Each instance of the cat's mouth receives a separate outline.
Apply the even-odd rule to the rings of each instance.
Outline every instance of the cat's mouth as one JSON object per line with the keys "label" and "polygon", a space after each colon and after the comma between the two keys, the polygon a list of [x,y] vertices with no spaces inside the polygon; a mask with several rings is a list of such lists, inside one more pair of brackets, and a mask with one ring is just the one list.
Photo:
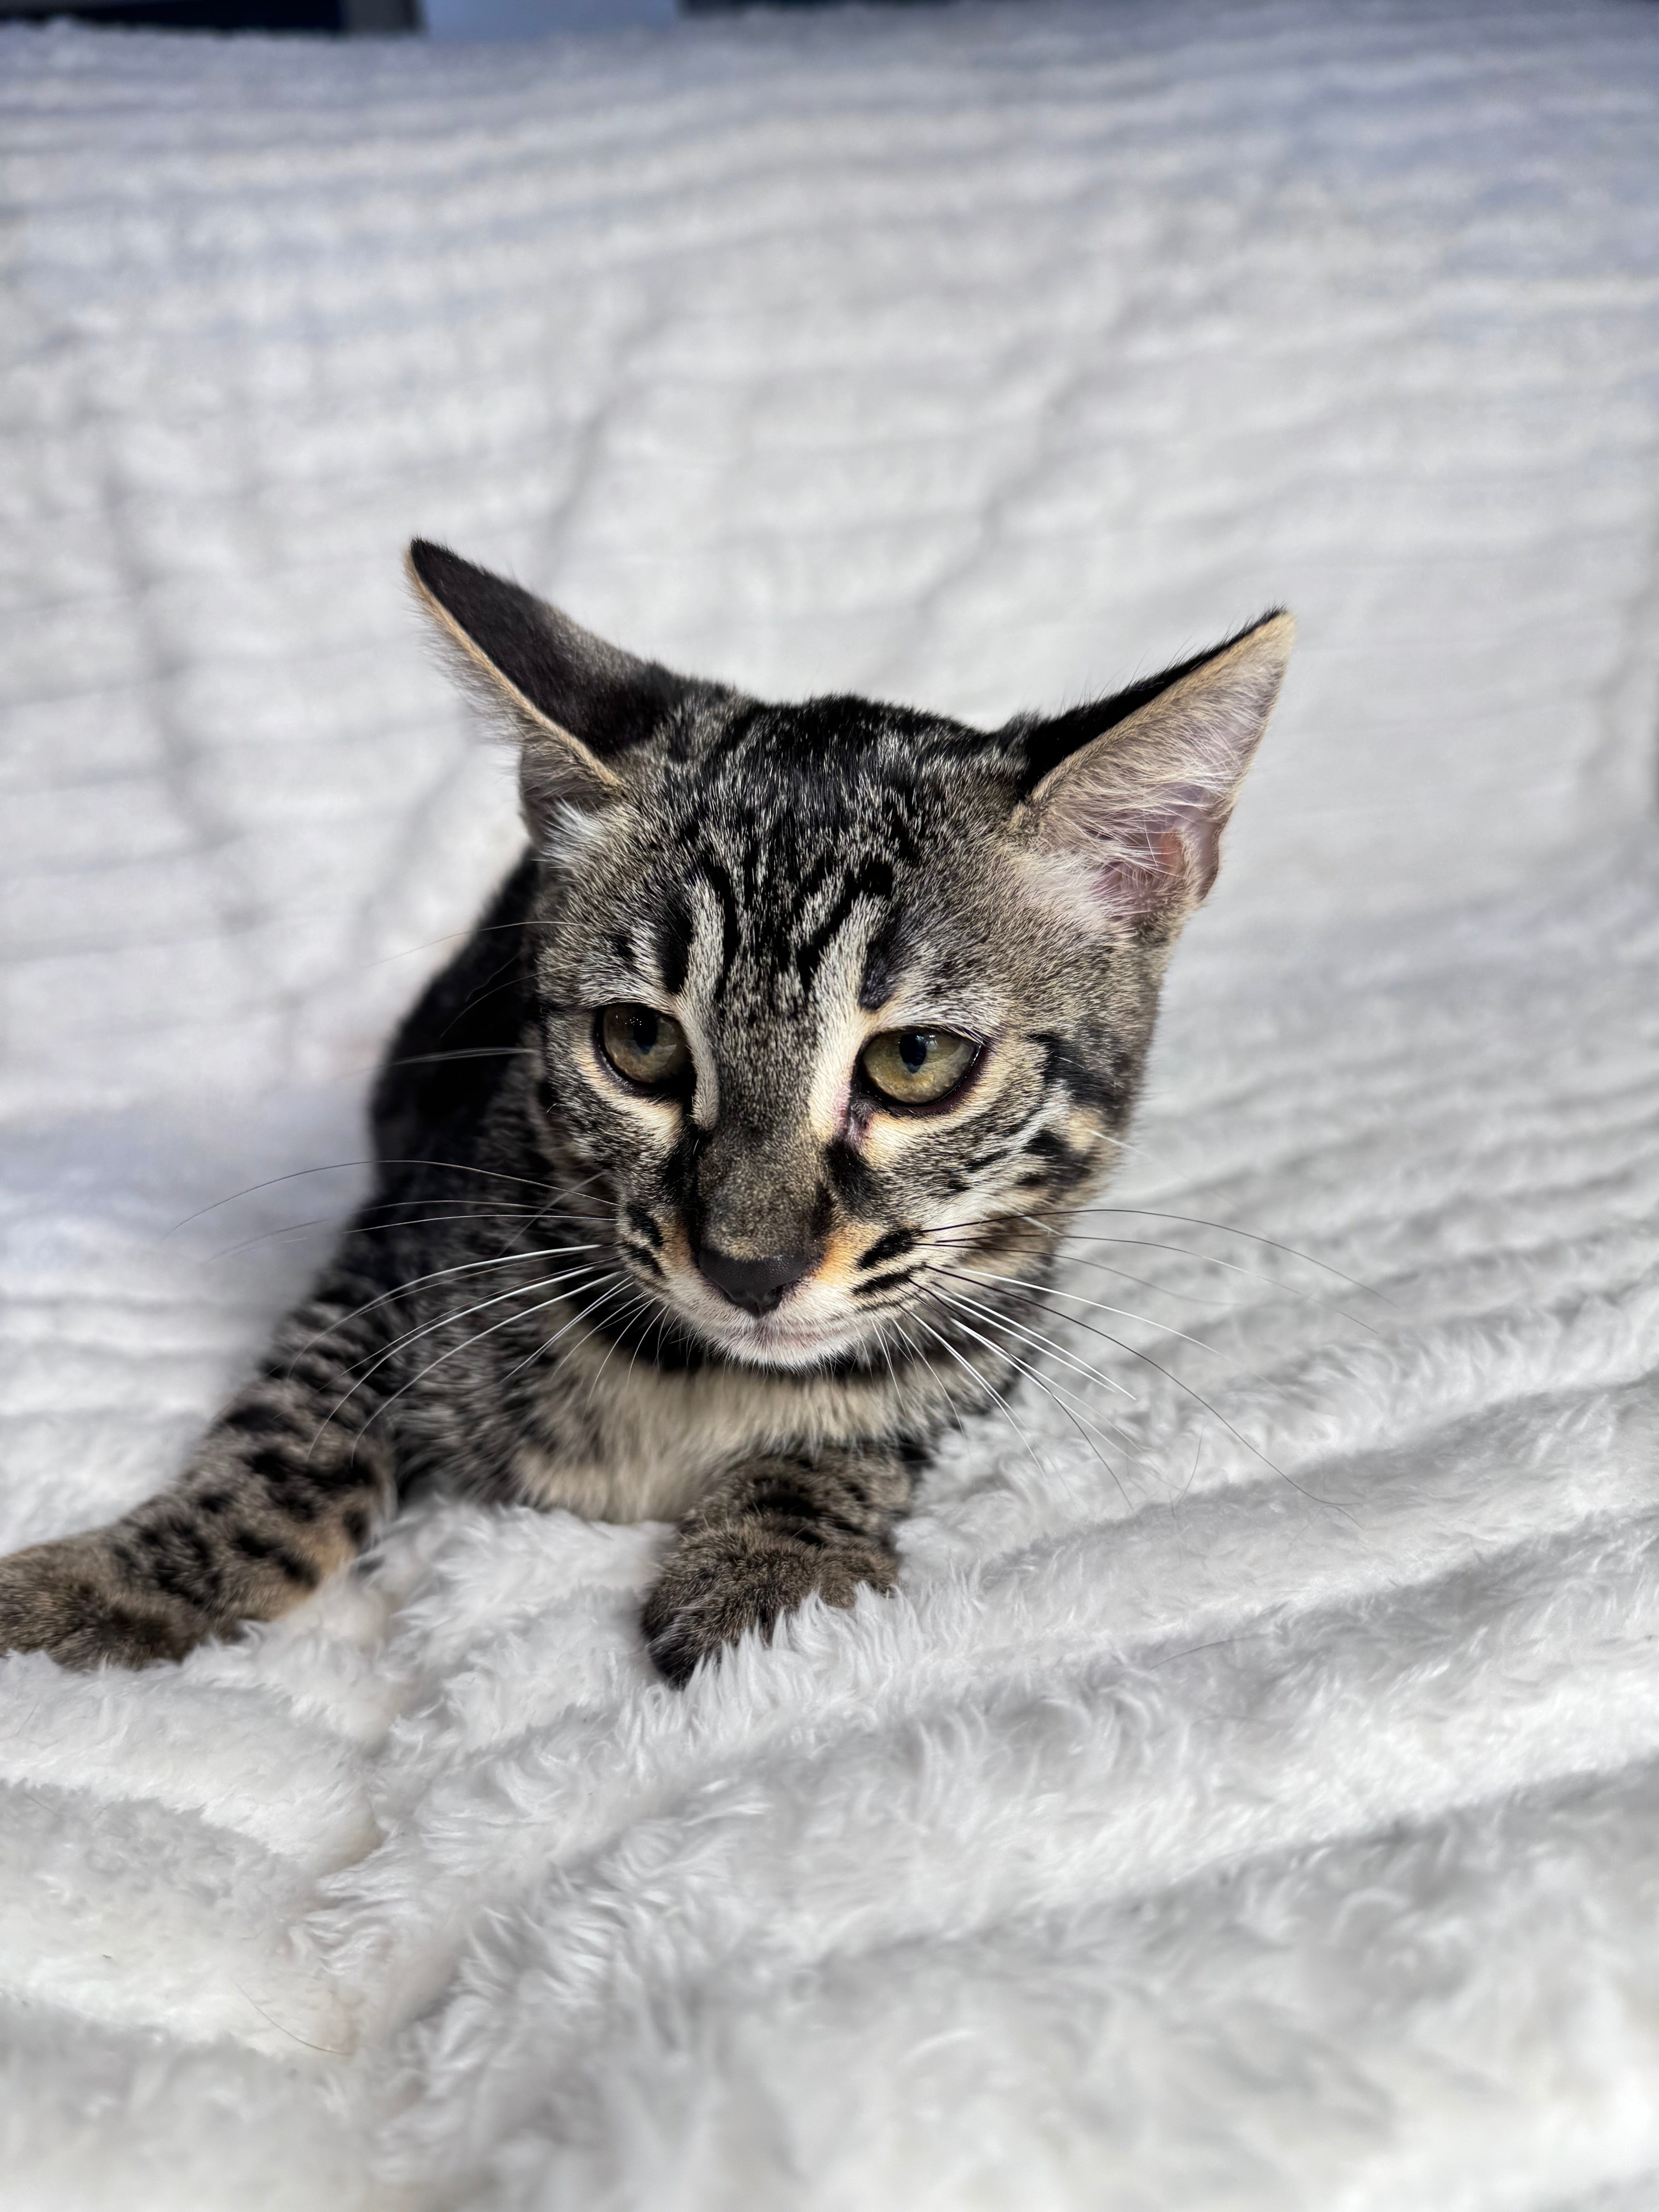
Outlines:
{"label": "cat's mouth", "polygon": [[861,1319],[804,1314],[791,1300],[769,1314],[753,1317],[730,1305],[697,1297],[679,1306],[681,1316],[700,1337],[728,1358],[754,1367],[794,1371],[811,1370],[864,1346],[870,1332]]}
{"label": "cat's mouth", "polygon": [[817,1368],[861,1346],[866,1332],[860,1328],[793,1327],[772,1316],[720,1333],[716,1340],[726,1355],[754,1366],[797,1371]]}

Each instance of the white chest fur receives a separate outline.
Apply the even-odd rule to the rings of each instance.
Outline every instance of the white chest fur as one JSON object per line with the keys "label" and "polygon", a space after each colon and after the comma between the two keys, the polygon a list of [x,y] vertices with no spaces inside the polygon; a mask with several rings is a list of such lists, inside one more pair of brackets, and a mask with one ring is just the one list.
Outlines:
{"label": "white chest fur", "polygon": [[529,1443],[521,1449],[515,1468],[526,1498],[545,1508],[562,1507],[591,1518],[621,1521],[678,1518],[696,1503],[725,1469],[764,1453],[897,1433],[921,1408],[908,1406],[885,1376],[878,1381],[713,1367],[694,1373],[665,1372],[616,1353],[594,1339],[562,1367],[557,1381],[553,1426],[565,1428],[559,1413],[576,1407],[587,1442],[582,1449],[556,1452]]}

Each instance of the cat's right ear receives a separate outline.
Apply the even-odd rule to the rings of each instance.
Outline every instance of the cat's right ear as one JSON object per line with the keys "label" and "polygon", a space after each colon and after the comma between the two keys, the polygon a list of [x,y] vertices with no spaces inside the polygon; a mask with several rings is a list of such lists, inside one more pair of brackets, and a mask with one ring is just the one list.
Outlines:
{"label": "cat's right ear", "polygon": [[520,745],[521,803],[531,833],[543,845],[563,842],[574,820],[591,816],[623,794],[623,758],[629,746],[648,734],[686,688],[682,678],[613,647],[532,594],[432,543],[416,539],[408,549],[406,568],[416,592],[451,648],[461,677],[485,707],[505,716]]}

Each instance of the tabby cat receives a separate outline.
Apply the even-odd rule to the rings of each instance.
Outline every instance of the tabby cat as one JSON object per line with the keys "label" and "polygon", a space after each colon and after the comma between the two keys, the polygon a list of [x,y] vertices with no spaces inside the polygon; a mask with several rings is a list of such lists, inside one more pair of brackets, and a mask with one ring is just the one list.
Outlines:
{"label": "tabby cat", "polygon": [[45,1543],[0,1562],[0,1648],[44,1650],[70,1666],[172,1660],[241,1621],[281,1615],[365,1547],[412,1481],[434,1473],[480,1495],[678,1526],[642,1615],[649,1655],[670,1682],[815,1594],[836,1607],[895,1583],[895,1531],[941,1428],[1008,1391],[1036,1358],[1035,1322],[1061,1233],[1114,1164],[1137,1095],[1171,944],[1215,878],[1220,837],[1280,686],[1294,625],[1276,612],[1212,651],[1096,704],[984,733],[942,717],[845,696],[775,707],[627,656],[535,598],[431,544],[414,544],[410,575],[469,677],[514,727],[529,844],[465,946],[404,1021],[372,1094],[376,1182],[327,1269],[167,1491],[106,1528]]}

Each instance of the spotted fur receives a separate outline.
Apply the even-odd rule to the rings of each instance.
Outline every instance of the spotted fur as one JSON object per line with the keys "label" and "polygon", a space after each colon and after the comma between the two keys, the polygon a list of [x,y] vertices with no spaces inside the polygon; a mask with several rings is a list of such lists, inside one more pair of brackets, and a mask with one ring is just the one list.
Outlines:
{"label": "spotted fur", "polygon": [[[111,1526],[0,1561],[0,1647],[44,1648],[70,1665],[170,1659],[241,1620],[277,1616],[364,1547],[413,1480],[433,1474],[482,1495],[680,1526],[643,1618],[650,1653],[670,1680],[815,1594],[838,1607],[896,1578],[895,1532],[940,1429],[1012,1389],[1034,1358],[1033,1329],[1058,1236],[1113,1165],[1136,1099],[1170,945],[1214,877],[1221,832],[1275,697],[1292,636],[1288,616],[1273,615],[1213,652],[1092,707],[981,733],[945,718],[847,696],[773,706],[629,659],[530,596],[434,546],[413,547],[410,574],[468,676],[514,726],[530,845],[459,956],[426,991],[392,1043],[373,1097],[377,1182],[325,1274],[167,1492]],[[979,1047],[967,1079],[937,1106],[896,1108],[860,1076],[860,1052],[877,1034],[919,1027],[954,1031]],[[674,1017],[690,1054],[668,1091],[647,1094],[619,1076],[599,1043],[599,1010],[620,1002]]]}

